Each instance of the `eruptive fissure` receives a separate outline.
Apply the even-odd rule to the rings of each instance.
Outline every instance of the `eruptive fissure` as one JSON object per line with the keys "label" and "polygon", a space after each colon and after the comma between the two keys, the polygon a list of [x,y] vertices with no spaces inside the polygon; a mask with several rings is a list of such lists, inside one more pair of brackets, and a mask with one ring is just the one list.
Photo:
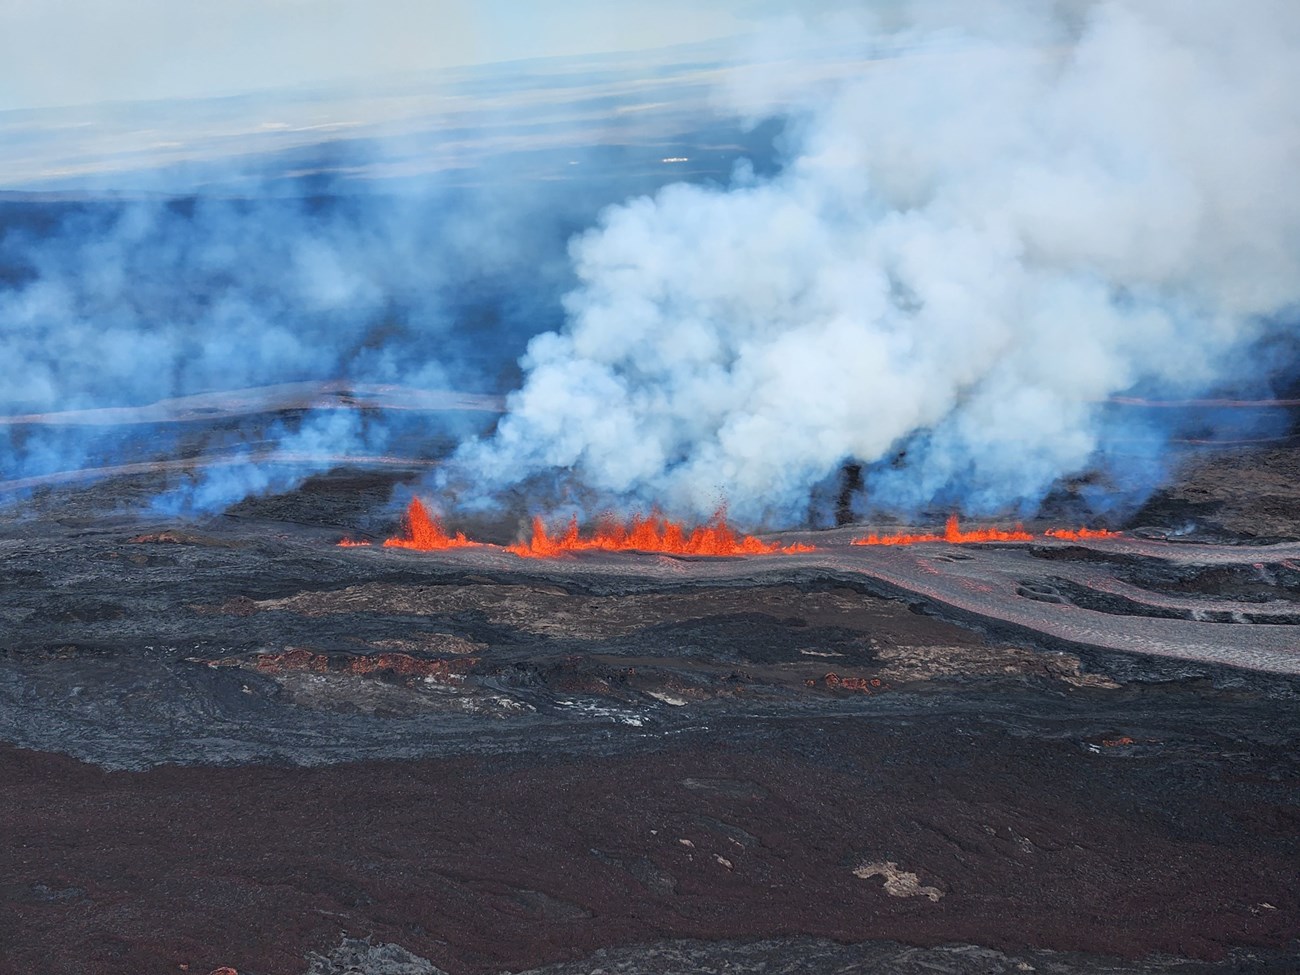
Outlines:
{"label": "eruptive fissure", "polygon": [[508,550],[522,557],[552,557],[563,553],[586,550],[619,551],[641,551],[671,554],[713,556],[788,554],[815,551],[815,546],[798,543],[785,545],[765,542],[752,535],[740,535],[729,526],[721,508],[708,523],[687,531],[683,524],[655,516],[643,517],[635,514],[626,525],[610,520],[598,525],[592,534],[584,537],[580,533],[576,516],[571,519],[563,535],[550,536],[541,517],[533,519],[531,540],[511,546]]}
{"label": "eruptive fissure", "polygon": [[462,533],[458,532],[455,536],[449,536],[442,527],[441,519],[430,514],[424,504],[417,498],[413,498],[408,506],[404,521],[405,535],[386,539],[383,547],[406,548],[424,551],[474,547],[482,544],[470,540]]}
{"label": "eruptive fissure", "polygon": [[[947,519],[943,533],[899,533],[891,535],[870,534],[852,541],[854,546],[894,546],[933,542],[956,544],[987,542],[1023,542],[1035,540],[1035,536],[1018,523],[1013,530],[990,528],[967,530],[961,528],[958,516],[954,514]],[[1120,533],[1102,529],[1049,529],[1043,532],[1043,537],[1064,540],[1102,539],[1120,537]]]}
{"label": "eruptive fissure", "polygon": [[[590,534],[582,534],[577,516],[572,516],[562,534],[551,534],[542,516],[533,517],[531,538],[503,547],[471,539],[463,532],[448,534],[438,516],[432,515],[417,497],[410,502],[403,519],[403,534],[384,540],[383,547],[430,551],[466,548],[495,548],[526,558],[553,558],[580,551],[637,552],[703,556],[794,554],[817,551],[815,544],[767,542],[755,536],[737,533],[727,522],[725,509],[720,508],[708,523],[691,528],[658,515],[634,515],[625,523],[610,517],[601,520]],[[853,546],[898,546],[936,542],[955,544],[991,542],[1028,542],[1040,538],[1072,541],[1117,538],[1121,533],[1103,529],[1047,529],[1038,537],[1019,524],[1010,530],[991,528],[963,529],[956,514],[949,516],[942,533],[898,533],[886,536],[874,532],[851,541]],[[336,543],[341,547],[366,547],[373,544],[367,540],[346,538]]]}
{"label": "eruptive fissure", "polygon": [[[603,519],[590,535],[580,533],[577,516],[572,517],[563,534],[551,535],[540,516],[533,518],[531,538],[503,549],[524,558],[549,558],[580,551],[635,551],[684,555],[719,556],[805,553],[815,551],[815,546],[799,543],[781,544],[738,533],[728,523],[723,510],[719,509],[708,523],[689,529],[683,524],[655,515],[648,516],[634,515],[624,524],[611,518]],[[438,517],[430,514],[426,506],[417,498],[410,502],[403,520],[403,534],[383,541],[384,547],[405,548],[424,551],[479,547],[499,547],[469,539],[462,531],[449,536]],[[371,545],[369,541],[345,538],[337,544],[342,547],[362,547]]]}
{"label": "eruptive fissure", "polygon": [[1077,529],[1049,529],[1043,533],[1046,537],[1069,541],[1104,539],[1121,537],[1123,533],[1102,529],[1096,529],[1081,528]]}

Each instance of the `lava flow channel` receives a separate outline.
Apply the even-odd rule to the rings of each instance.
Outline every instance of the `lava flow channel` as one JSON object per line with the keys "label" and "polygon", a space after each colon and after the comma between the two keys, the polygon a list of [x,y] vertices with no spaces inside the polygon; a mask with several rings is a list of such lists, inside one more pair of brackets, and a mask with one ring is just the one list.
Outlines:
{"label": "lava flow channel", "polygon": [[708,524],[696,527],[688,533],[683,524],[656,517],[633,516],[627,525],[612,521],[600,524],[592,535],[582,536],[575,516],[562,535],[551,536],[541,518],[534,518],[531,539],[508,548],[513,554],[529,558],[548,558],[572,552],[589,550],[612,551],[637,551],[669,554],[714,556],[788,554],[816,551],[814,546],[799,543],[787,545],[765,542],[751,535],[739,535],[728,525],[723,512],[719,510]]}
{"label": "lava flow channel", "polygon": [[[894,546],[933,542],[956,544],[987,542],[1016,542],[1033,541],[1035,537],[1019,524],[1011,531],[991,528],[985,529],[963,530],[956,515],[951,515],[947,520],[944,532],[940,534],[933,533],[881,535],[874,533],[862,538],[854,539],[851,544],[858,546]],[[1062,540],[1087,540],[1120,537],[1119,533],[1105,530],[1080,528],[1082,529],[1049,529],[1044,533],[1044,537]]]}

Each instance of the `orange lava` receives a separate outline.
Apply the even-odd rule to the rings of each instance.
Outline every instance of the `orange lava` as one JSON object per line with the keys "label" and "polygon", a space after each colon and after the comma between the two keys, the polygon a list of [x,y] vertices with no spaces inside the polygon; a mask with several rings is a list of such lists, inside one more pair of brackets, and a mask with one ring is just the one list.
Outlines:
{"label": "orange lava", "polygon": [[951,515],[948,519],[943,534],[900,534],[883,536],[873,533],[864,538],[854,539],[851,544],[868,546],[883,545],[908,545],[926,542],[944,542],[952,544],[985,542],[1031,541],[1034,537],[1018,524],[1012,531],[996,529],[977,529],[969,531],[961,529],[957,515]]}
{"label": "orange lava", "polygon": [[1081,540],[1115,538],[1121,537],[1121,533],[1102,529],[1093,529],[1081,528],[1079,529],[1049,529],[1043,534],[1047,537],[1064,540]]}
{"label": "orange lava", "polygon": [[943,536],[931,533],[925,534],[916,534],[902,533],[891,535],[880,535],[874,532],[864,537],[853,539],[851,544],[857,546],[902,546],[928,542],[939,542],[944,541]]}
{"label": "orange lava", "polygon": [[[505,548],[524,559],[551,559],[577,551],[629,551],[660,552],[670,555],[787,555],[816,550],[816,546],[797,542],[787,546],[738,533],[727,522],[725,511],[719,510],[709,522],[688,530],[679,522],[656,516],[635,515],[626,523],[606,518],[589,535],[580,533],[575,515],[562,534],[551,535],[541,517],[533,517],[533,537]],[[448,535],[439,518],[431,515],[419,498],[412,498],[403,521],[403,533],[382,543],[388,549],[411,549],[428,551],[498,547],[466,537],[463,531]],[[963,529],[956,516],[951,514],[942,532],[880,534],[873,532],[864,538],[853,538],[853,545],[918,545],[923,542],[945,542],[955,546],[971,542],[1032,542],[1036,538],[1019,524],[1013,529],[989,528]],[[1063,541],[1086,541],[1091,538],[1122,538],[1122,534],[1101,528],[1048,528],[1040,537]],[[367,539],[345,538],[337,544],[348,549],[373,545]],[[173,541],[169,538],[139,536],[132,541]]]}
{"label": "orange lava", "polygon": [[764,542],[753,536],[737,534],[728,524],[721,509],[710,522],[689,531],[681,524],[657,517],[634,516],[626,524],[610,521],[600,524],[591,535],[580,535],[577,518],[572,518],[563,534],[552,536],[540,517],[533,520],[532,536],[528,541],[508,547],[508,551],[525,558],[550,558],[577,551],[636,551],[673,554],[712,556],[786,554],[815,551],[815,546],[803,544],[783,545]]}
{"label": "orange lava", "polygon": [[[798,543],[785,545],[764,542],[753,536],[739,534],[728,525],[723,511],[719,510],[708,523],[689,530],[681,524],[656,516],[634,516],[625,524],[608,519],[600,523],[591,535],[581,535],[576,516],[563,534],[551,536],[541,517],[534,518],[532,538],[504,549],[518,556],[529,558],[551,558],[579,551],[629,551],[710,556],[789,554],[816,551],[815,546]],[[449,536],[437,517],[431,515],[420,499],[412,499],[403,521],[403,535],[385,540],[383,546],[426,551],[475,547],[494,548],[498,547],[473,540],[461,532]],[[345,538],[336,544],[343,547],[361,547],[370,545],[370,541]]]}
{"label": "orange lava", "polygon": [[[968,531],[961,529],[957,516],[953,515],[948,518],[943,534],[934,533],[881,535],[873,533],[863,538],[854,539],[851,544],[861,546],[892,546],[934,542],[957,544],[976,542],[1012,542],[1033,541],[1035,537],[1018,524],[1012,531],[996,529],[979,529]],[[1042,534],[1044,538],[1063,540],[1084,540],[1122,538],[1121,533],[1102,529],[1049,529]]]}
{"label": "orange lava", "polygon": [[387,539],[384,543],[384,547],[404,548],[422,551],[444,550],[458,548],[477,547],[482,544],[468,539],[464,534],[459,532],[454,536],[450,536],[444,531],[440,519],[431,515],[421,501],[417,498],[413,498],[408,507],[404,522],[405,536]]}
{"label": "orange lava", "polygon": [[[586,536],[581,532],[575,515],[561,534],[550,534],[542,517],[533,518],[531,538],[508,547],[504,550],[523,558],[552,558],[580,551],[639,552],[705,556],[791,554],[817,551],[814,545],[796,543],[784,545],[737,533],[727,522],[724,511],[720,509],[708,523],[691,528],[658,516],[634,516],[626,523],[607,518]],[[951,515],[942,533],[902,533],[886,535],[875,533],[851,541],[852,546],[896,546],[933,543],[1029,542],[1036,538],[1019,524],[1012,530],[991,528],[963,529],[956,515]],[[496,548],[469,538],[461,531],[449,536],[438,517],[431,515],[421,500],[412,498],[404,518],[403,535],[385,540],[384,547],[429,551],[476,547]],[[1040,537],[1058,540],[1085,540],[1119,538],[1121,533],[1100,529],[1048,529]],[[343,547],[364,547],[373,544],[367,540],[344,539],[337,543]]]}

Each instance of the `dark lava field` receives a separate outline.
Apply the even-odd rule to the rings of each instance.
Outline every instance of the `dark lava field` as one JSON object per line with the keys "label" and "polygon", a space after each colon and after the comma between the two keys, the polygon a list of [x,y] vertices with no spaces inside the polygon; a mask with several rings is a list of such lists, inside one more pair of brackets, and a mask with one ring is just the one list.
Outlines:
{"label": "dark lava field", "polygon": [[79,485],[48,485],[0,507],[0,973],[208,973],[227,965],[242,975],[487,975],[491,973],[900,973],[904,975],[1292,973],[1300,969],[1300,491],[1294,450],[1201,460],[1109,540],[854,548],[855,528],[786,536],[819,546],[810,554],[707,559],[618,552],[533,561],[490,548],[440,553],[336,546],[344,535],[390,533],[392,473],[340,472],[199,522],[138,514],[158,483],[147,471]]}

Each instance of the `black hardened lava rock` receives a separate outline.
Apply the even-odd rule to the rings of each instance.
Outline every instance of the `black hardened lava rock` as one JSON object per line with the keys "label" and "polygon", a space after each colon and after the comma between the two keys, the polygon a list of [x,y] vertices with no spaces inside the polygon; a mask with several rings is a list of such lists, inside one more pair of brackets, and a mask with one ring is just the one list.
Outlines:
{"label": "black hardened lava rock", "polygon": [[115,515],[107,482],[0,515],[0,824],[0,974],[236,970],[242,975],[495,975],[500,972],[840,972],[1191,975],[1292,972],[1300,958],[1298,688],[1291,654],[1295,546],[1204,545],[1151,538],[892,550],[850,547],[851,530],[817,536],[814,554],[715,560],[600,553],[529,561],[492,548],[448,554],[337,547],[346,499],[319,500],[356,483],[343,478],[203,524]]}

